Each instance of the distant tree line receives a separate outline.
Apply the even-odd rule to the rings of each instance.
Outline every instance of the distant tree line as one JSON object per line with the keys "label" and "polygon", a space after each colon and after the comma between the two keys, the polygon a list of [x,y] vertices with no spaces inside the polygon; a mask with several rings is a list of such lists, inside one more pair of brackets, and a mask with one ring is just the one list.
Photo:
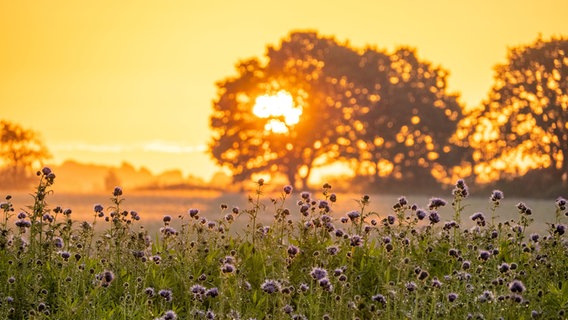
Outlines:
{"label": "distant tree line", "polygon": [[[217,83],[218,93],[214,101],[210,124],[213,132],[209,147],[212,158],[233,173],[235,181],[245,181],[257,173],[283,174],[292,185],[304,188],[314,168],[340,162],[350,167],[361,184],[368,186],[402,186],[419,189],[447,185],[460,178],[480,183],[523,176],[530,170],[544,170],[558,183],[565,182],[568,174],[568,40],[563,38],[537,39],[532,45],[510,49],[507,63],[496,67],[495,82],[487,97],[480,106],[466,109],[460,102],[458,93],[447,91],[448,70],[418,58],[414,48],[401,47],[389,52],[372,47],[354,48],[333,38],[309,31],[291,33],[277,46],[268,46],[264,57],[245,60],[236,64],[237,75],[228,77]],[[297,123],[289,124],[282,120],[283,114],[260,117],[253,112],[258,96],[275,94],[282,91],[288,92],[302,112]],[[279,132],[266,130],[268,124],[275,119],[288,128]]]}

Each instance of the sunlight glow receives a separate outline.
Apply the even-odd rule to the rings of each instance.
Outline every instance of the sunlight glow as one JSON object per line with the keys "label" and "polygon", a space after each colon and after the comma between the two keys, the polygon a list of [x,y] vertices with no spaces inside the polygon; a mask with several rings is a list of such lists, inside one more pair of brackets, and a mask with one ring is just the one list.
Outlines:
{"label": "sunlight glow", "polygon": [[274,95],[263,95],[256,98],[254,107],[253,108],[253,113],[260,118],[267,118],[269,119],[265,125],[265,130],[275,133],[286,133],[289,131],[289,127],[298,123],[302,112],[302,106],[295,106],[293,98],[288,92],[282,90]]}

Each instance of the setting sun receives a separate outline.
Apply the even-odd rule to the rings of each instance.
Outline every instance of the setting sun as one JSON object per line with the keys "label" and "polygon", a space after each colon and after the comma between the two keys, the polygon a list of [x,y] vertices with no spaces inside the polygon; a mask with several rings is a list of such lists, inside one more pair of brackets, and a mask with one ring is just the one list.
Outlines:
{"label": "setting sun", "polygon": [[282,90],[274,95],[263,95],[256,98],[254,107],[253,108],[253,113],[260,118],[267,118],[268,120],[265,126],[265,130],[277,133],[287,133],[289,130],[289,126],[297,124],[302,113],[302,106],[294,106],[294,101],[289,92]]}

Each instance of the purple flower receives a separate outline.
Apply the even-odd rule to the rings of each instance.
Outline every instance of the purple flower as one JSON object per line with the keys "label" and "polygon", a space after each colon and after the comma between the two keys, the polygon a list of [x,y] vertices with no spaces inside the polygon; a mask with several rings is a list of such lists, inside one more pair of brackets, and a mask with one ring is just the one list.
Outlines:
{"label": "purple flower", "polygon": [[348,218],[352,221],[353,221],[358,218],[360,217],[360,213],[357,211],[349,211],[351,212],[347,213]]}
{"label": "purple flower", "polygon": [[386,299],[382,294],[372,295],[372,301],[374,301],[380,303],[384,305],[387,303]]}
{"label": "purple flower", "polygon": [[434,211],[432,211],[431,213],[430,211],[429,219],[431,224],[435,224],[439,222],[440,222],[440,218],[438,212]]}
{"label": "purple flower", "polygon": [[113,196],[117,197],[122,195],[123,193],[122,188],[118,186],[117,185],[114,189],[113,194]]}
{"label": "purple flower", "polygon": [[566,230],[566,226],[561,224],[557,224],[554,233],[559,234],[557,235],[562,235],[564,234]]}
{"label": "purple flower", "polygon": [[205,292],[205,296],[213,298],[218,296],[219,294],[218,288],[214,287],[209,289]]}
{"label": "purple flower", "polygon": [[419,209],[417,210],[416,211],[416,215],[419,220],[423,220],[426,216],[427,214],[424,210],[420,209]]}
{"label": "purple flower", "polygon": [[221,269],[223,273],[233,273],[235,270],[235,266],[229,263],[225,263],[222,267]]}
{"label": "purple flower", "polygon": [[171,290],[163,289],[158,292],[158,293],[161,297],[165,299],[166,302],[171,302],[173,298]]}
{"label": "purple flower", "polygon": [[276,293],[280,291],[280,285],[277,281],[269,279],[267,279],[262,283],[260,287],[261,289],[262,290],[267,293],[270,294]]}
{"label": "purple flower", "polygon": [[292,192],[293,188],[291,185],[286,185],[283,189],[284,193],[286,194],[290,194]]}
{"label": "purple flower", "polygon": [[326,270],[322,268],[314,267],[311,271],[310,273],[311,277],[315,280],[319,280],[323,278],[327,277],[327,272]]}
{"label": "purple flower", "polygon": [[491,195],[490,200],[495,203],[498,204],[500,200],[502,200],[504,197],[504,195],[502,191],[498,190],[493,190]]}
{"label": "purple flower", "polygon": [[449,293],[448,296],[448,300],[449,302],[453,302],[458,298],[458,294],[456,293]]}
{"label": "purple flower", "polygon": [[162,317],[159,319],[168,320],[175,320],[177,319],[177,315],[174,311],[170,310],[168,311],[166,311]]}
{"label": "purple flower", "polygon": [[525,287],[523,283],[522,282],[518,280],[515,280],[510,283],[509,284],[509,290],[513,293],[522,293],[524,290],[525,292]]}
{"label": "purple flower", "polygon": [[94,212],[97,213],[102,213],[104,209],[104,207],[100,204],[96,204],[94,207]]}
{"label": "purple flower", "polygon": [[440,198],[432,198],[431,200],[430,198],[429,210],[434,210],[440,207],[442,207],[446,205],[446,201]]}
{"label": "purple flower", "polygon": [[188,212],[190,216],[190,217],[194,218],[198,215],[199,211],[198,209],[189,209]]}
{"label": "purple flower", "polygon": [[288,250],[287,249],[288,254],[291,258],[295,257],[299,252],[299,248],[293,245],[289,245]]}
{"label": "purple flower", "polygon": [[51,172],[52,174],[52,170],[48,167],[44,167],[42,170],[43,175],[48,176]]}

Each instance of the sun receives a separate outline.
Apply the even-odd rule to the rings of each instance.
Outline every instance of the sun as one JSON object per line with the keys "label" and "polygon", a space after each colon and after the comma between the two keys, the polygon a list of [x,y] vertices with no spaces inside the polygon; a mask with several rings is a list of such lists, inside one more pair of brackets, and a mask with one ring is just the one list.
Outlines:
{"label": "sun", "polygon": [[275,133],[285,133],[289,132],[289,127],[298,123],[302,112],[302,107],[294,105],[294,100],[290,93],[284,90],[282,90],[273,95],[263,95],[256,98],[253,113],[258,117],[268,119],[264,129],[267,131]]}

